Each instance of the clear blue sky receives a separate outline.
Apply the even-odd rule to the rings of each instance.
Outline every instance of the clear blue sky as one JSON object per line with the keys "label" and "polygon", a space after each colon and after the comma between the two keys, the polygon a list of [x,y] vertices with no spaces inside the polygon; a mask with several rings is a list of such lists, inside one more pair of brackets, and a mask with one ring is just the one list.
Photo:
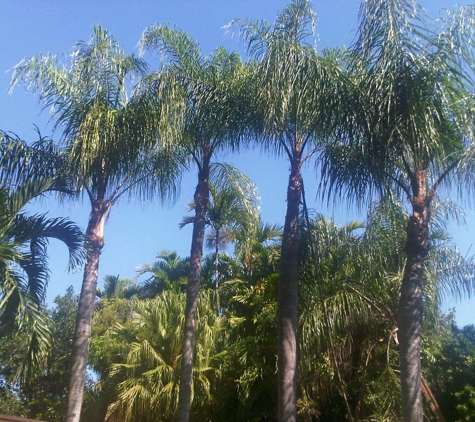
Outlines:
{"label": "clear blue sky", "polygon": [[[11,76],[9,70],[24,57],[47,52],[62,53],[67,57],[76,41],[89,39],[94,24],[100,24],[116,36],[128,53],[138,54],[136,45],[144,29],[152,23],[168,23],[182,28],[198,40],[207,55],[220,45],[245,52],[238,40],[227,35],[222,27],[234,18],[274,20],[278,11],[285,7],[287,0],[33,0],[1,0],[2,32],[0,39],[0,129],[14,132],[26,140],[36,140],[33,124],[38,125],[43,135],[60,136],[51,132],[47,110],[42,112],[34,96],[20,87],[11,95],[7,94]],[[113,208],[105,229],[105,242],[99,270],[99,286],[106,274],[119,275],[123,278],[134,278],[136,267],[143,263],[153,263],[158,252],[164,249],[175,250],[183,257],[187,256],[190,248],[191,228],[178,229],[178,223],[186,213],[186,205],[192,198],[196,177],[194,170],[183,178],[180,200],[164,208],[158,203],[144,204],[121,202]],[[257,184],[262,200],[261,208],[263,221],[284,224],[285,200],[288,166],[285,162],[264,157],[257,151],[243,153],[237,157],[222,157],[226,161],[231,161]],[[359,0],[314,0],[313,5],[318,17],[319,48],[351,45],[357,24]],[[78,293],[82,277],[82,270],[73,275],[66,272],[66,250],[53,241],[50,250],[50,267],[52,272],[48,290],[48,301],[65,292],[66,287],[72,284]],[[355,219],[362,220],[365,214],[348,211],[346,207],[328,208],[315,199],[316,180],[311,165],[306,171],[306,187],[309,206],[329,217],[334,216],[339,225]],[[85,229],[89,211],[87,203],[58,205],[54,200],[49,200],[34,209],[50,212],[49,216],[68,216]],[[471,244],[471,233],[475,223],[465,228],[449,227],[461,249],[465,253]],[[456,4],[450,0],[427,0],[419,2],[435,20],[442,9]],[[457,305],[457,320],[460,325],[475,323],[475,318],[471,311],[473,303],[465,301]],[[473,220],[473,212],[467,210],[468,220]],[[458,1],[465,5],[469,1]]]}

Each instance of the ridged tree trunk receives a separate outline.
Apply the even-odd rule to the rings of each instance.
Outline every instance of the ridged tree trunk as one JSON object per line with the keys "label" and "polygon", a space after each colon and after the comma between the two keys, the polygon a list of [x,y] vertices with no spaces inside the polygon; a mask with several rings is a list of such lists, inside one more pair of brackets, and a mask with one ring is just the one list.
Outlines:
{"label": "ridged tree trunk", "polygon": [[302,180],[300,170],[300,155],[297,150],[291,163],[291,170],[289,178],[287,194],[287,209],[282,241],[280,273],[278,289],[278,422],[296,422],[297,382],[297,336],[298,314],[298,261],[299,257],[298,240],[299,207],[302,189]]}
{"label": "ridged tree trunk", "polygon": [[408,221],[407,230],[406,252],[407,258],[402,282],[400,300],[398,310],[398,332],[401,373],[401,386],[402,414],[404,422],[423,422],[423,409],[421,383],[421,343],[423,308],[423,281],[425,260],[429,251],[429,238],[430,204],[433,195],[426,193],[426,171],[415,172],[414,180],[415,194],[411,199],[413,212]]}
{"label": "ridged tree trunk", "polygon": [[194,196],[195,210],[195,217],[193,225],[192,241],[190,255],[190,269],[188,282],[186,290],[186,302],[184,328],[184,337],[182,353],[179,396],[178,411],[178,422],[188,422],[190,417],[190,412],[192,393],[192,384],[193,366],[196,330],[196,323],[200,286],[201,267],[206,221],[206,213],[209,201],[209,160],[204,160],[204,164],[198,175],[198,184],[196,188]]}
{"label": "ridged tree trunk", "polygon": [[85,238],[86,244],[89,248],[88,255],[85,265],[82,287],[79,299],[75,332],[73,341],[68,393],[68,399],[67,422],[79,422],[81,413],[84,390],[89,347],[91,336],[92,321],[94,310],[100,256],[104,243],[103,227],[110,209],[109,202],[102,200],[98,200],[93,203]]}

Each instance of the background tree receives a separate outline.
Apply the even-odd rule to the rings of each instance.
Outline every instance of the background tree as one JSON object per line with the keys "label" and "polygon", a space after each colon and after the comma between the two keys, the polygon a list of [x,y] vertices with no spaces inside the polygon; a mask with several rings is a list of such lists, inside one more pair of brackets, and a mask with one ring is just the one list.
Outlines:
{"label": "background tree", "polygon": [[115,298],[130,298],[136,294],[137,294],[137,289],[136,284],[134,280],[126,279],[121,279],[119,275],[115,276],[110,275],[106,275],[103,280],[104,280],[104,288],[100,289],[98,288],[96,293],[97,297],[110,299]]}
{"label": "background tree", "polygon": [[[122,361],[112,365],[111,378],[123,374],[125,379],[117,385],[118,393],[117,400],[110,405],[107,420],[114,421],[154,421],[158,419],[165,421],[172,421],[176,419],[176,410],[178,405],[181,350],[181,334],[185,300],[185,294],[167,289],[154,299],[134,302],[134,322],[126,327],[116,325],[115,329],[116,335],[127,339],[127,344],[122,353]],[[202,421],[208,420],[212,413],[213,399],[210,392],[212,384],[217,381],[220,348],[225,344],[222,338],[225,325],[224,318],[216,316],[213,307],[215,293],[209,290],[201,292],[197,328],[197,349],[193,385],[194,406],[193,420]]]}
{"label": "background tree", "polygon": [[21,83],[39,94],[39,100],[52,109],[56,127],[61,128],[65,150],[68,155],[68,173],[71,174],[78,189],[86,193],[91,205],[91,212],[86,232],[86,243],[88,251],[84,272],[83,284],[79,300],[77,325],[73,343],[71,376],[69,391],[68,422],[79,420],[81,408],[97,281],[97,274],[100,254],[104,244],[104,224],[113,205],[126,193],[150,194],[158,188],[163,199],[175,187],[171,182],[176,176],[176,168],[171,165],[170,154],[158,154],[157,150],[144,154],[144,137],[153,125],[139,104],[129,101],[130,77],[144,75],[146,68],[145,62],[124,53],[116,39],[98,25],[90,41],[77,43],[73,52],[71,68],[67,69],[52,55],[40,55],[25,59],[16,66],[13,77],[12,88]]}
{"label": "background tree", "polygon": [[169,290],[182,291],[186,285],[189,271],[189,258],[182,259],[175,250],[172,252],[164,250],[157,255],[158,261],[151,265],[147,264],[140,267],[138,271],[139,275],[151,274],[150,277],[140,284],[139,289],[139,298],[152,298],[157,296],[165,290]]}
{"label": "background tree", "polygon": [[[211,229],[206,242],[207,247],[215,250],[214,261],[214,282],[216,291],[219,285],[219,273],[220,249],[224,249],[229,242],[234,241],[239,242],[235,247],[244,249],[249,246],[247,240],[254,239],[254,233],[259,222],[259,199],[257,188],[249,178],[231,165],[222,163],[215,163],[211,166],[209,187],[210,198],[206,213],[206,223]],[[184,218],[179,226],[181,227],[194,222],[194,216]],[[194,202],[189,209],[195,209]]]}

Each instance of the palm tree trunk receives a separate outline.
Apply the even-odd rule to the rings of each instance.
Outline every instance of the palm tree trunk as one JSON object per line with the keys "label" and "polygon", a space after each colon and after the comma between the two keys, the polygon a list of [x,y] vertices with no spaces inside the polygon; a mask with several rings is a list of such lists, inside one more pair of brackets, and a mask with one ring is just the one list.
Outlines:
{"label": "palm tree trunk", "polygon": [[69,378],[68,399],[67,422],[79,422],[83,398],[89,347],[91,337],[92,319],[94,310],[100,255],[102,249],[104,245],[103,226],[110,209],[109,203],[102,200],[94,201],[86,233],[86,244],[89,249],[85,266],[82,287],[79,299],[75,332],[72,347],[71,367]]}
{"label": "palm tree trunk", "polygon": [[219,248],[220,236],[220,232],[219,228],[217,229],[216,230],[216,235],[215,254],[215,288],[216,294],[219,286],[218,282],[219,274]]}
{"label": "palm tree trunk", "polygon": [[198,175],[198,184],[196,188],[194,196],[195,210],[195,217],[193,225],[192,241],[190,255],[190,269],[188,282],[186,292],[186,301],[184,331],[184,338],[182,351],[179,398],[178,409],[178,422],[188,422],[190,415],[194,351],[196,330],[196,321],[200,286],[201,266],[206,220],[205,220],[209,199],[209,165],[206,161]]}
{"label": "palm tree trunk", "polygon": [[298,232],[299,210],[302,188],[302,182],[300,170],[300,157],[297,153],[297,157],[292,160],[287,193],[287,211],[285,221],[281,251],[281,258],[280,275],[278,289],[278,422],[296,422],[297,380],[297,334],[298,312]]}
{"label": "palm tree trunk", "polygon": [[429,236],[430,204],[431,196],[426,194],[426,188],[425,176],[419,175],[417,182],[418,188],[415,195],[412,199],[413,212],[408,221],[407,232],[406,252],[407,258],[402,282],[400,300],[398,310],[398,332],[401,373],[401,388],[402,414],[404,422],[423,422],[423,409],[421,383],[421,342],[423,307],[423,293],[422,286],[424,274],[424,265],[429,249]]}

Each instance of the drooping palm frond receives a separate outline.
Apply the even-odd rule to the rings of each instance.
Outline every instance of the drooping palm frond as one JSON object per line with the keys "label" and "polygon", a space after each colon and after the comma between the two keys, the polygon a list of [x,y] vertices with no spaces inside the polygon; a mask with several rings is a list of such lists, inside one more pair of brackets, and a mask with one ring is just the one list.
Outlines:
{"label": "drooping palm frond", "polygon": [[[25,59],[16,66],[10,89],[20,84],[26,85],[28,89],[39,94],[39,99],[47,108],[51,109],[55,127],[62,130],[62,136],[68,161],[69,174],[74,176],[79,189],[85,188],[96,194],[104,195],[102,186],[107,179],[107,188],[112,196],[122,194],[124,190],[150,196],[154,191],[163,194],[164,199],[170,193],[176,192],[175,182],[180,172],[170,154],[158,150],[156,123],[139,98],[129,98],[136,78],[143,77],[148,69],[144,60],[125,54],[117,40],[100,26],[96,26],[91,40],[78,42],[74,47],[70,68],[66,68],[56,55],[40,55]],[[144,154],[145,145],[156,150]],[[164,154],[169,160],[165,163]]]}
{"label": "drooping palm frond", "polygon": [[[189,151],[198,166],[202,166],[204,146],[209,143],[210,153],[223,148],[237,146],[244,134],[242,119],[237,117],[246,114],[245,104],[239,101],[239,94],[246,85],[246,69],[237,53],[227,51],[223,48],[219,48],[209,56],[203,55],[196,40],[178,28],[159,25],[153,25],[144,31],[140,45],[143,50],[155,51],[163,55],[163,65],[142,89],[142,93],[147,90],[152,102],[159,101],[161,105],[156,112],[177,122],[180,133],[176,133],[182,147]],[[164,91],[170,95],[173,91],[178,107],[174,111],[159,99]]]}
{"label": "drooping palm frond", "polygon": [[48,180],[51,185],[48,190],[66,194],[74,193],[74,189],[72,185],[72,180],[65,170],[65,157],[52,139],[42,136],[38,128],[36,128],[39,139],[32,143],[28,143],[20,139],[18,136],[0,131],[0,181],[2,186],[13,189],[26,183],[32,180]]}
{"label": "drooping palm frond", "polygon": [[48,239],[54,238],[61,241],[67,246],[69,253],[69,267],[73,268],[81,264],[84,258],[83,235],[79,228],[68,220],[61,218],[49,218],[45,215],[26,215],[22,209],[33,199],[42,195],[54,186],[54,179],[41,179],[30,180],[12,190],[3,189],[0,212],[2,224],[0,230],[0,331],[4,333],[16,329],[28,334],[29,348],[23,364],[18,370],[17,379],[22,385],[30,381],[34,375],[44,364],[51,342],[47,317],[43,310],[47,281],[48,281],[47,250]]}
{"label": "drooping palm frond", "polygon": [[[473,84],[466,74],[466,68],[470,66],[470,61],[457,53],[455,45],[456,37],[447,35],[454,30],[456,18],[451,21],[452,28],[446,22],[435,26],[429,22],[414,1],[373,1],[363,2],[358,38],[353,47],[353,59],[349,61],[349,71],[348,86],[354,89],[353,99],[347,98],[354,111],[348,110],[350,118],[344,125],[344,136],[329,145],[328,156],[324,157],[324,172],[327,176],[325,187],[340,192],[346,189],[357,194],[350,197],[364,198],[366,192],[380,194],[383,187],[399,190],[399,194],[410,196],[416,171],[426,168],[433,186],[438,186],[442,181],[450,182],[458,163],[465,153],[468,140],[473,137],[472,128],[473,114],[471,110]],[[457,32],[463,45],[471,44],[468,18],[466,31]]]}

